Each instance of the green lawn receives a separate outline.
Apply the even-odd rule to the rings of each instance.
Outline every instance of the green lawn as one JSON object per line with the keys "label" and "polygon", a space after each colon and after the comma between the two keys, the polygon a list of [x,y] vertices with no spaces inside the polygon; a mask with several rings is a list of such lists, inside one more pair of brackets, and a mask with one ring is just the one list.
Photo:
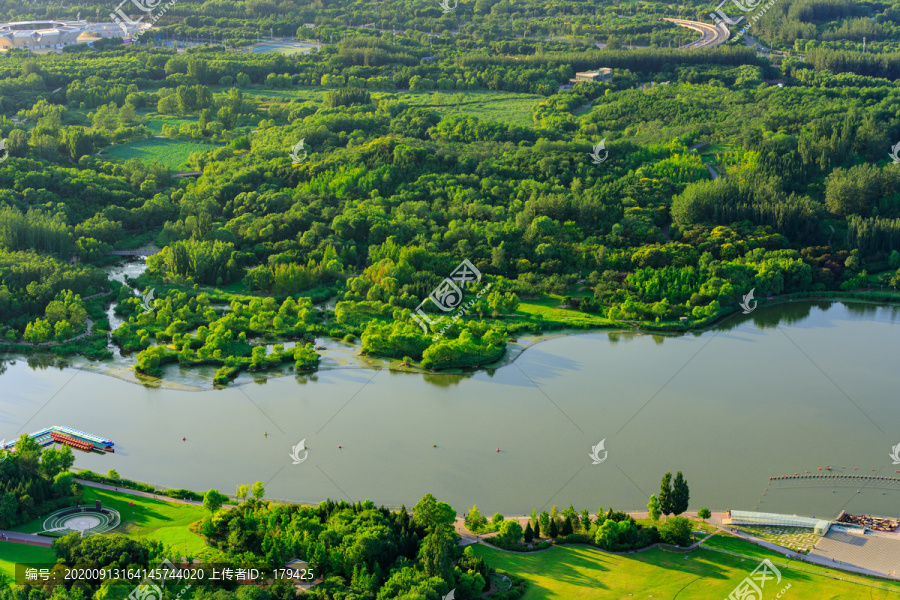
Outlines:
{"label": "green lawn", "polygon": [[186,141],[155,138],[148,140],[143,140],[109,147],[103,151],[104,155],[112,159],[127,160],[134,158],[138,158],[145,161],[159,161],[176,171],[187,170],[186,162],[190,154],[194,152],[208,152],[215,149],[219,146]]}
{"label": "green lawn", "polygon": [[442,115],[457,114],[475,117],[482,121],[498,121],[514,125],[534,127],[531,106],[545,99],[542,95],[489,91],[466,91],[446,90],[444,91],[408,92],[397,94],[405,101],[411,104],[430,108]]}
{"label": "green lawn", "polygon": [[516,312],[528,315],[541,315],[545,321],[567,322],[573,325],[582,322],[589,323],[594,326],[611,325],[609,320],[599,315],[568,308],[563,306],[562,297],[550,295],[535,299],[522,299]]}
{"label": "green lawn", "polygon": [[6,573],[13,579],[15,575],[15,564],[24,562],[29,563],[55,563],[55,557],[51,549],[7,542],[0,542],[0,572]]}
{"label": "green lawn", "polygon": [[[201,551],[207,548],[203,538],[189,531],[188,525],[205,517],[206,512],[202,507],[140,497],[85,486],[82,504],[93,504],[95,500],[100,499],[103,505],[117,510],[122,518],[122,525],[113,531],[135,537],[145,537],[149,539],[158,540],[183,552],[186,546],[188,552],[198,556]],[[38,519],[15,528],[16,531],[32,533],[40,530],[43,519]],[[129,506],[128,502],[133,502],[135,506]]]}
{"label": "green lawn", "polygon": [[[527,580],[529,585],[523,600],[577,599],[592,600],[617,600],[628,597],[703,600],[723,600],[758,565],[754,559],[747,560],[701,548],[688,554],[667,553],[657,549],[629,555],[612,555],[587,547],[555,547],[543,552],[528,554],[505,553],[478,544],[474,552],[495,568]],[[788,583],[792,587],[784,595],[792,600],[824,600],[850,598],[886,599],[896,598],[898,594],[846,581],[847,577],[863,580],[864,578],[824,569],[823,573],[843,577],[844,581],[788,569],[784,567],[780,584],[765,586],[765,598],[774,598]],[[728,540],[731,550],[762,558],[779,556],[740,540]],[[775,561],[785,561],[784,556]]]}
{"label": "green lawn", "polygon": [[[483,121],[493,120],[523,126],[533,126],[531,108],[534,104],[543,100],[543,95],[489,91],[478,91],[436,90],[432,91],[397,92],[371,91],[373,100],[385,95],[393,95],[412,105],[431,108],[441,115],[460,114],[475,117]],[[309,88],[275,89],[260,87],[243,91],[246,96],[264,100],[268,98],[289,102],[294,99],[305,101],[309,100],[320,102],[332,88]]]}

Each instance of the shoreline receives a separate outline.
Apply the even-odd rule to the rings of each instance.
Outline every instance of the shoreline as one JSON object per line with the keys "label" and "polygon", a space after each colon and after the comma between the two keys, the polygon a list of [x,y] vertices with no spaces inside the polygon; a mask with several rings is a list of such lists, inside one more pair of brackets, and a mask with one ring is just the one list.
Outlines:
{"label": "shoreline", "polygon": [[[437,371],[430,371],[415,367],[403,367],[401,359],[359,354],[361,344],[355,342],[347,348],[350,352],[340,352],[336,355],[321,357],[336,360],[337,364],[321,367],[314,371],[301,373],[276,371],[249,373],[249,379],[241,382],[231,381],[225,386],[209,385],[194,385],[170,379],[146,377],[149,381],[142,381],[136,375],[132,363],[126,365],[113,362],[93,361],[83,355],[61,356],[41,353],[25,354],[16,353],[6,357],[7,353],[0,350],[0,360],[28,360],[34,357],[47,357],[59,368],[71,368],[90,373],[108,376],[140,386],[192,392],[201,392],[225,389],[247,385],[259,379],[279,379],[293,375],[314,375],[318,373],[345,370],[387,370],[392,372],[418,374],[430,376],[467,376],[498,369],[514,364],[525,352],[543,342],[564,337],[599,333],[665,336],[674,337],[693,333],[698,336],[708,333],[731,319],[745,315],[736,307],[732,312],[724,314],[701,326],[681,329],[609,326],[561,328],[518,337],[516,342],[508,342],[504,356],[498,361],[471,368],[454,368]],[[895,300],[862,298],[844,292],[831,296],[803,292],[777,297],[766,301],[752,311],[798,302],[840,302],[900,308],[900,296]],[[316,343],[349,343],[329,338],[316,338]],[[209,379],[204,375],[189,371],[194,379]],[[359,364],[363,362],[382,364]]]}

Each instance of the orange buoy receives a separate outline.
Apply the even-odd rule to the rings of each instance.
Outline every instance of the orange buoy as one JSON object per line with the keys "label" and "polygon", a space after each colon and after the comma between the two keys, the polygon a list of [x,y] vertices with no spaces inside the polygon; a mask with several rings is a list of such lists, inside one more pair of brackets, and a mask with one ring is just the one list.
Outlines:
{"label": "orange buoy", "polygon": [[795,473],[795,476],[799,475],[797,474],[799,473]]}
{"label": "orange buoy", "polygon": [[855,467],[854,466],[854,470],[857,470],[859,468]]}
{"label": "orange buoy", "polygon": [[499,447],[496,449],[496,453],[497,451],[499,454],[500,450]]}
{"label": "orange buoy", "polygon": [[823,469],[821,467],[817,469],[820,471]]}
{"label": "orange buoy", "polygon": [[806,473],[809,473],[808,469],[807,471],[806,469]]}

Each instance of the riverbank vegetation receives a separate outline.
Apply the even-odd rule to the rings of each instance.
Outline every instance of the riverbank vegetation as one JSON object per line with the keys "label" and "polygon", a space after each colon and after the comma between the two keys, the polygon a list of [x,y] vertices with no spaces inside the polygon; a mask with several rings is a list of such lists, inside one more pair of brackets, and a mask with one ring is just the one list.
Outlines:
{"label": "riverbank vegetation", "polygon": [[[495,365],[515,336],[564,328],[629,327],[676,332],[705,327],[738,310],[750,291],[760,303],[805,295],[883,293],[893,300],[899,277],[900,176],[887,155],[900,131],[897,84],[873,75],[846,76],[831,72],[815,53],[771,62],[736,44],[697,53],[658,48],[624,50],[614,38],[604,50],[584,44],[596,19],[613,39],[619,27],[600,14],[570,13],[583,27],[565,40],[502,39],[510,34],[474,26],[431,38],[414,30],[381,35],[320,21],[312,30],[298,23],[300,8],[271,26],[304,36],[330,31],[334,42],[308,54],[240,53],[209,46],[183,52],[140,44],[35,55],[17,50],[4,54],[3,102],[20,120],[0,120],[9,153],[0,175],[0,304],[5,350],[36,350],[30,345],[72,339],[91,318],[97,333],[52,348],[102,358],[106,301],[126,320],[111,337],[125,353],[134,353],[138,372],[158,376],[167,363],[216,366],[219,385],[246,371],[317,368],[316,338],[359,340],[362,354],[400,359],[426,370]],[[110,143],[126,148],[155,134],[203,146],[187,160],[194,172],[176,178],[162,162],[95,153]],[[97,268],[109,263],[109,251],[153,241],[160,249],[129,293],[110,283]],[[674,27],[654,14],[628,16],[635,38],[670,39]],[[578,70],[612,67],[612,80],[578,82],[570,92],[557,92]],[[482,110],[485,93],[495,102],[508,95],[516,118],[496,119]],[[189,36],[207,25],[161,21],[162,30]],[[221,15],[222,34],[243,40],[242,20]],[[465,259],[479,275],[462,287],[451,275]],[[533,27],[542,29],[553,16],[534,6]],[[155,293],[155,306],[144,306],[132,292]],[[93,309],[88,297],[112,289]],[[462,18],[472,7],[462,7],[444,20]],[[709,161],[723,176],[710,182]],[[591,151],[603,139],[605,156]]]}

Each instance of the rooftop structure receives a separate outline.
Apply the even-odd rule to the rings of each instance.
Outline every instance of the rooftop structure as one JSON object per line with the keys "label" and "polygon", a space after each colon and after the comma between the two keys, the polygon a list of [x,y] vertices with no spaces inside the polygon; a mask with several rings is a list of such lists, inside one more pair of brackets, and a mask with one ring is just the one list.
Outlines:
{"label": "rooftop structure", "polygon": [[808,517],[764,512],[731,510],[727,519],[723,520],[723,524],[740,525],[752,525],[775,526],[807,528],[813,529],[814,533],[823,537],[829,530],[831,526],[831,521]]}
{"label": "rooftop structure", "polygon": [[54,21],[32,21],[10,22],[0,24],[0,47],[14,48],[54,48],[77,43],[77,39],[84,29],[85,23],[74,21]]}
{"label": "rooftop structure", "polygon": [[0,23],[0,48],[47,49],[58,49],[62,47],[79,43],[79,36],[84,33],[90,33],[99,37],[118,37],[131,38],[136,33],[150,27],[149,24],[135,23],[122,25],[113,22],[105,23],[89,23],[81,21],[42,20],[44,21],[25,21]]}
{"label": "rooftop structure", "polygon": [[612,68],[601,68],[596,71],[582,72],[576,72],[576,76],[574,79],[570,79],[571,82],[592,81],[604,82],[611,81],[613,72]]}

